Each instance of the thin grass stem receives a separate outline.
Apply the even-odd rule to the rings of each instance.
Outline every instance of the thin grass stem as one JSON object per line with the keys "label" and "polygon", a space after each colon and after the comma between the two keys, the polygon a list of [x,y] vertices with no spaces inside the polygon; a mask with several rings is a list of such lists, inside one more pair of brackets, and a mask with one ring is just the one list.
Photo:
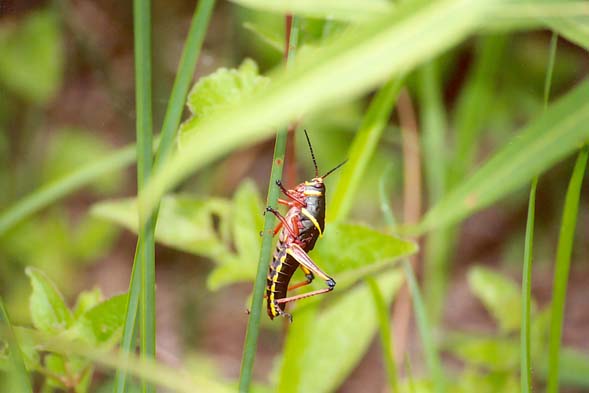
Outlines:
{"label": "thin grass stem", "polygon": [[570,269],[571,257],[575,234],[581,189],[589,151],[589,147],[585,146],[578,155],[568,187],[564,205],[556,258],[551,309],[551,320],[549,338],[549,347],[547,393],[555,393],[559,392],[559,373],[561,344],[568,278]]}
{"label": "thin grass stem", "polygon": [[386,303],[376,280],[372,277],[367,277],[366,281],[371,291],[376,309],[377,318],[378,318],[382,352],[389,385],[390,389],[392,393],[399,393],[399,388],[398,377],[396,365],[394,359],[394,351],[391,325],[389,315],[389,308]]}
{"label": "thin grass stem", "polygon": [[[239,383],[239,393],[249,392],[251,383],[259,333],[259,326],[261,317],[263,297],[266,281],[268,262],[271,256],[273,227],[275,221],[273,214],[265,214],[263,237],[260,252],[249,317],[244,344]],[[279,195],[279,189],[276,185],[276,181],[281,179],[284,166],[288,131],[294,131],[294,126],[289,129],[284,129],[277,132],[267,197],[267,206],[276,208]],[[295,56],[298,45],[300,26],[299,17],[287,15],[286,20],[285,59],[287,66]]]}
{"label": "thin grass stem", "polygon": [[410,292],[418,329],[421,341],[424,350],[427,365],[432,377],[436,393],[446,392],[444,376],[437,347],[432,336],[432,331],[431,326],[428,320],[427,314],[419,288],[413,270],[409,261],[405,260],[403,263],[408,285]]}
{"label": "thin grass stem", "polygon": [[520,335],[521,343],[520,363],[521,369],[521,391],[524,393],[531,392],[532,386],[531,346],[530,333],[531,335],[531,287],[532,273],[533,251],[534,225],[535,217],[535,203],[538,178],[535,178],[532,183],[529,198],[525,239],[524,260],[522,278],[522,318]]}
{"label": "thin grass stem", "polygon": [[[186,98],[208,26],[215,2],[214,0],[204,0],[199,2],[195,10],[187,38],[179,64],[178,70],[170,96],[162,128],[160,142],[155,156],[154,171],[167,159],[172,149],[176,134],[180,123],[182,112]],[[130,284],[125,324],[121,346],[121,350],[128,353],[133,351],[135,343],[141,284],[140,279],[143,275],[141,263],[137,262],[143,259],[141,254],[144,247],[140,237],[137,244]],[[117,372],[115,380],[115,393],[126,392],[127,372]],[[154,234],[158,211],[156,210],[153,217],[149,222],[148,232]]]}

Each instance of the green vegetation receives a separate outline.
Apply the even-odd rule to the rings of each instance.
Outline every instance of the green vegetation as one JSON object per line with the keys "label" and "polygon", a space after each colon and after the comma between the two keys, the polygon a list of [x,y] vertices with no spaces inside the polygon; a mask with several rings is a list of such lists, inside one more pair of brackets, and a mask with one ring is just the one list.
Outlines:
{"label": "green vegetation", "polygon": [[[538,0],[342,1],[235,0],[216,7],[215,0],[162,4],[136,0],[122,8],[85,1],[18,5],[0,18],[0,184],[0,336],[0,391],[23,393],[184,392],[332,392],[336,391],[447,392],[526,392],[589,388],[589,360],[582,325],[567,313],[586,316],[587,310],[577,308],[589,251],[581,237],[587,228],[583,184],[589,152],[589,82],[586,76],[589,22],[586,5],[575,1]],[[270,320],[263,314],[267,268],[274,246],[275,216],[263,213],[266,206],[278,208],[279,178],[288,188],[313,176],[313,165],[302,130],[307,128],[321,174],[348,158],[347,164],[327,179],[326,229],[309,256],[338,282],[335,291],[287,305],[295,320]],[[319,278],[293,294],[325,288]],[[412,307],[398,307],[397,297],[411,299]],[[369,349],[375,341],[380,349],[375,357]],[[291,283],[305,280],[299,271]]]}

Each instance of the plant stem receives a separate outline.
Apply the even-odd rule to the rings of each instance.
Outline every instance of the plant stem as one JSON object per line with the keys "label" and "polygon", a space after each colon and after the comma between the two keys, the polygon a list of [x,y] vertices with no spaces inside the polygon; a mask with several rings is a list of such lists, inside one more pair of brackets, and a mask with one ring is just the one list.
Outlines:
{"label": "plant stem", "polygon": [[[532,389],[531,341],[531,288],[533,256],[533,248],[536,192],[538,181],[538,177],[533,179],[530,191],[526,229],[524,255],[524,260],[522,278],[522,318],[520,336],[520,346],[521,350],[520,359],[520,369],[521,389],[522,393],[530,393]],[[545,111],[549,100],[552,77],[556,54],[558,35],[554,32],[551,38],[548,62],[544,86],[543,105]]]}
{"label": "plant stem", "polygon": [[528,211],[525,239],[524,260],[522,278],[522,317],[520,337],[521,342],[520,346],[521,350],[520,358],[521,388],[522,393],[527,393],[531,392],[532,383],[531,362],[530,322],[531,310],[531,280],[533,256],[533,247],[536,191],[538,178],[535,178],[532,183],[529,196]]}
{"label": "plant stem", "polygon": [[[201,0],[196,7],[178,68],[177,75],[170,96],[162,128],[160,141],[155,158],[154,171],[169,157],[180,122],[183,108],[200,52],[214,6],[216,0]],[[134,350],[136,334],[136,325],[141,288],[142,266],[138,261],[142,260],[141,250],[144,248],[140,237],[137,244],[130,284],[125,324],[121,346],[121,350],[128,353]],[[126,384],[127,376],[126,372],[117,372],[114,393],[121,393],[126,391]],[[150,233],[154,233],[157,219],[157,209],[148,227]]]}
{"label": "plant stem", "polygon": [[[135,81],[136,100],[137,180],[138,196],[142,193],[151,175],[153,163],[152,142],[153,135],[152,112],[151,30],[151,0],[133,0],[134,37]],[[153,225],[153,215],[144,222],[139,221],[139,231],[138,248],[136,255],[139,259],[140,269],[136,270],[141,278],[139,305],[141,309],[140,320],[141,358],[155,358],[156,345],[155,320],[155,249]],[[155,387],[144,380],[142,384],[142,392],[147,393],[155,392]]]}
{"label": "plant stem", "polygon": [[559,368],[561,344],[567,286],[570,268],[571,257],[575,234],[581,189],[589,152],[589,148],[586,146],[579,152],[566,194],[557,252],[553,288],[553,294],[551,308],[551,319],[549,341],[549,365],[547,387],[547,393],[557,393],[559,389]]}
{"label": "plant stem", "polygon": [[386,303],[376,280],[372,277],[367,277],[366,281],[372,293],[378,319],[381,343],[381,348],[387,374],[390,389],[392,393],[398,393],[399,391],[398,378],[396,366],[394,359],[394,355],[393,341],[391,331],[391,326],[389,316],[389,308]]}
{"label": "plant stem", "polygon": [[[254,287],[250,314],[247,327],[240,373],[239,392],[244,393],[249,392],[251,382],[259,332],[259,327],[262,309],[263,293],[265,288],[268,263],[271,256],[273,227],[275,222],[273,214],[266,214],[265,218],[262,243]],[[294,131],[294,125],[287,130],[281,130],[277,133],[267,197],[267,206],[276,208],[279,195],[279,189],[276,185],[276,181],[281,179],[284,163],[288,131]],[[299,31],[299,18],[287,15],[286,20],[285,60],[288,65],[295,56],[298,43]]]}

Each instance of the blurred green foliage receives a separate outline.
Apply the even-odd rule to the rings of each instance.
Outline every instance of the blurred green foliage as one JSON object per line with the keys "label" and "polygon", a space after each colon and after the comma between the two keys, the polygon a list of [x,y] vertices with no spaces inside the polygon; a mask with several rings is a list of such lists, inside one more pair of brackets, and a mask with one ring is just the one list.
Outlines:
{"label": "blurred green foliage", "polygon": [[64,50],[61,36],[60,21],[58,15],[51,10],[42,10],[30,14],[22,22],[14,24],[4,23],[0,25],[0,76],[0,84],[4,85],[23,98],[37,104],[44,104],[51,100],[61,85],[64,61]]}
{"label": "blurred green foliage", "polygon": [[[439,323],[447,289],[453,284],[453,265],[468,264],[480,254],[460,254],[462,261],[451,256],[462,241],[483,248],[480,253],[494,253],[493,247],[479,244],[472,228],[460,236],[460,220],[470,219],[490,232],[506,262],[521,252],[524,225],[497,228],[474,213],[486,206],[501,210],[500,216],[517,217],[525,207],[523,185],[542,172],[538,198],[543,214],[538,216],[539,236],[534,249],[541,260],[550,260],[559,207],[566,186],[567,162],[559,164],[587,141],[587,81],[579,82],[585,73],[586,53],[576,45],[587,47],[587,17],[551,16],[546,10],[540,19],[500,1],[480,1],[471,12],[464,1],[446,0],[430,6],[463,13],[450,15],[465,25],[428,24],[430,7],[426,1],[407,2],[400,14],[390,18],[349,2],[332,2],[330,6],[352,5],[352,11],[339,9],[336,19],[319,17],[321,3],[303,2],[300,57],[305,63],[292,74],[265,71],[279,65],[284,47],[284,18],[280,13],[260,11],[242,0],[219,11],[232,23],[233,37],[209,48],[214,58],[232,58],[239,68],[220,68],[196,82],[187,101],[190,113],[178,142],[185,160],[167,174],[184,178],[198,159],[210,170],[183,184],[181,193],[168,195],[162,201],[156,235],[159,244],[214,261],[212,269],[204,269],[208,290],[230,289],[229,284],[253,281],[260,242],[263,205],[257,185],[263,177],[255,163],[271,159],[267,153],[235,151],[262,139],[292,105],[306,112],[301,124],[310,130],[320,168],[327,169],[347,156],[351,143],[367,148],[355,160],[361,175],[357,192],[337,185],[340,174],[328,179],[328,197],[347,198],[353,222],[330,224],[310,256],[339,282],[336,291],[324,299],[309,299],[297,305],[282,351],[266,375],[270,381],[258,384],[253,391],[333,392],[349,377],[368,349],[378,325],[373,297],[361,277],[374,274],[387,308],[404,281],[394,262],[416,251],[416,245],[386,233],[389,224],[379,208],[382,202],[391,210],[400,210],[404,174],[402,142],[397,122],[388,120],[393,103],[383,109],[385,121],[372,149],[356,133],[369,111],[369,93],[379,84],[373,75],[391,71],[368,55],[374,54],[407,72],[405,85],[410,95],[423,94],[414,109],[419,125],[439,126],[434,145],[426,146],[426,133],[422,133],[423,163],[431,177],[423,192],[427,215],[421,226],[429,241],[436,235],[430,230],[451,223],[457,226],[438,232],[441,240],[425,258],[440,258],[434,272],[426,260],[426,277],[434,273],[444,284],[425,298],[427,308],[439,308],[429,339],[463,364],[462,370],[447,369],[448,392],[518,392],[520,305],[520,287],[502,274],[481,266],[470,269],[467,278],[472,294],[481,302],[497,328],[491,332],[447,332]],[[87,209],[94,199],[132,193],[121,170],[94,180],[85,193],[28,218],[0,237],[0,291],[17,326],[32,323],[33,327],[16,329],[27,368],[44,381],[45,389],[106,392],[112,389],[108,378],[101,387],[92,380],[94,365],[87,357],[40,350],[33,333],[41,333],[99,348],[113,348],[119,339],[127,295],[104,299],[100,289],[80,292],[72,309],[58,288],[70,299],[79,289],[80,268],[110,255],[121,226],[136,232],[138,213],[135,198],[104,200]],[[71,38],[64,34],[63,16],[50,7],[0,21],[0,181],[2,209],[41,185],[58,184],[88,162],[100,162],[112,151],[107,136],[52,116],[50,109],[63,104],[58,94],[70,71],[64,43]],[[543,381],[548,373],[546,344],[550,320],[549,311],[532,300],[532,362],[536,379]],[[536,26],[554,28],[564,37],[557,56],[552,85],[555,101],[542,115],[542,89],[547,59],[547,34],[524,31]],[[587,354],[568,346],[561,353],[561,382],[584,389],[588,386]],[[303,136],[294,138],[301,179],[312,173],[312,165]],[[406,378],[400,391],[435,392],[432,374],[416,374],[414,391]],[[487,30],[500,9],[513,14],[512,24],[500,32]],[[284,104],[272,111],[239,112],[241,107],[259,102],[270,108],[262,93]],[[396,22],[417,34],[400,46],[393,46]],[[258,182],[231,179],[232,170],[241,165]],[[0,369],[8,369],[7,346],[0,340]],[[238,165],[225,160],[217,171],[212,162],[225,154],[237,157]],[[427,124],[425,107],[443,115]],[[203,143],[193,153],[187,135]],[[277,324],[263,326],[275,339]],[[274,4],[260,0],[258,6],[269,11]],[[424,64],[431,68],[420,75],[413,69]],[[588,249],[579,248],[575,259],[584,259]],[[386,183],[379,202],[379,180]],[[233,197],[213,195],[218,188]],[[357,83],[358,90],[337,89]],[[478,34],[465,40],[471,28]],[[257,132],[253,123],[267,127]]]}

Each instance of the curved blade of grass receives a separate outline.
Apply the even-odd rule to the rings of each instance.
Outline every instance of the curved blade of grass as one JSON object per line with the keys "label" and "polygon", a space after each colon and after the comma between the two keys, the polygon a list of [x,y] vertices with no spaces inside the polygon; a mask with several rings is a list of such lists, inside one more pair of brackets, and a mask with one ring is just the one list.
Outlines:
{"label": "curved blade of grass", "polygon": [[581,189],[589,152],[589,147],[585,146],[578,155],[569,184],[566,195],[557,251],[553,288],[549,345],[549,363],[547,387],[547,393],[557,393],[559,389],[559,362],[567,285],[576,226]]}
{"label": "curved blade of grass", "polygon": [[19,392],[26,393],[31,393],[33,392],[30,380],[26,369],[24,363],[23,357],[7,313],[1,298],[0,299],[0,338],[4,339],[8,345],[10,364],[12,369],[10,374],[11,382],[10,386]]}
{"label": "curved blade of grass", "polygon": [[394,352],[392,334],[391,335],[392,328],[390,324],[389,313],[389,308],[385,300],[376,280],[372,277],[367,277],[366,280],[372,294],[374,305],[375,303],[381,342],[381,349],[385,365],[390,389],[392,393],[399,393],[399,388],[397,370],[394,358]]}
{"label": "curved blade of grass", "polygon": [[491,1],[448,0],[433,2],[421,0],[403,3],[397,11],[365,24],[352,27],[323,46],[300,55],[294,65],[287,70],[274,73],[272,83],[251,97],[247,97],[202,121],[194,129],[194,137],[187,141],[186,147],[158,172],[139,201],[139,206],[144,218],[154,209],[161,195],[198,168],[236,148],[243,148],[258,142],[272,133],[272,129],[313,110],[318,110],[339,101],[357,96],[391,77],[409,69],[460,41],[477,27]]}
{"label": "curved blade of grass", "polygon": [[[524,251],[524,260],[522,278],[522,312],[520,332],[520,369],[521,391],[524,393],[530,393],[532,389],[531,341],[531,306],[532,302],[531,289],[533,254],[534,224],[535,218],[535,203],[538,178],[536,177],[532,182],[529,199]],[[551,37],[548,65],[545,79],[543,101],[545,110],[548,104],[556,53],[558,38],[558,34],[553,33]]]}
{"label": "curved blade of grass", "polygon": [[[271,258],[274,218],[273,214],[265,214],[263,235],[253,292],[251,308],[244,344],[239,383],[239,393],[249,392],[251,383],[259,333],[259,327],[262,310],[262,306],[269,260]],[[277,133],[267,197],[266,206],[276,208],[280,192],[275,183],[282,178],[286,149],[287,137],[289,129],[283,129]],[[297,16],[286,15],[285,57],[286,65],[289,66],[295,58],[299,42],[300,20]]]}
{"label": "curved blade of grass", "polygon": [[427,317],[427,314],[411,264],[407,260],[403,262],[406,277],[410,292],[420,337],[425,354],[427,364],[433,380],[436,392],[446,392],[446,385],[439,355],[437,347],[432,336],[432,330]]}
{"label": "curved blade of grass", "polygon": [[0,237],[15,225],[27,217],[39,211],[54,202],[91,183],[98,178],[114,171],[125,167],[133,163],[136,157],[135,145],[125,147],[115,152],[99,161],[93,162],[83,167],[76,170],[60,179],[41,187],[37,190],[18,201],[0,214]]}
{"label": "curved blade of grass", "polygon": [[531,342],[530,335],[530,328],[531,324],[530,320],[531,312],[531,280],[533,256],[533,248],[535,205],[536,191],[538,180],[536,177],[532,183],[529,199],[525,238],[524,259],[522,278],[522,312],[520,334],[520,346],[521,350],[520,357],[520,367],[521,389],[522,393],[531,392],[532,388]]}
{"label": "curved blade of grass", "polygon": [[70,356],[78,356],[89,360],[108,368],[125,370],[124,371],[174,392],[191,393],[197,392],[224,393],[234,392],[234,389],[211,378],[189,370],[179,370],[148,358],[143,358],[133,354],[124,354],[109,352],[99,348],[89,346],[79,341],[71,341],[62,337],[50,336],[35,330],[23,328],[16,328],[17,337],[25,337],[34,343],[37,347],[47,351]]}
{"label": "curved blade of grass", "polygon": [[343,168],[333,195],[329,203],[330,209],[327,216],[327,221],[333,221],[342,222],[346,217],[350,210],[363,175],[377,147],[379,140],[392,112],[396,99],[403,84],[403,78],[394,78],[385,84],[378,92],[371,102],[360,127],[349,150],[348,161]]}
{"label": "curved blade of grass", "polygon": [[394,8],[390,1],[376,0],[365,0],[360,2],[355,0],[298,0],[294,2],[289,0],[230,0],[241,6],[268,12],[276,12],[282,14],[297,14],[295,15],[317,18],[323,18],[327,17],[338,20],[351,20],[368,19],[390,11]]}
{"label": "curved blade of grass", "polygon": [[[214,0],[203,0],[198,3],[193,16],[185,45],[179,63],[178,70],[170,96],[162,127],[161,136],[156,155],[154,165],[154,171],[166,160],[171,151],[180,122],[186,98],[204,39],[215,2]],[[144,277],[140,261],[144,260],[142,253],[144,248],[141,236],[137,244],[130,284],[126,316],[121,345],[122,352],[132,352],[135,346],[138,307],[141,290],[141,282],[139,278]],[[116,372],[114,393],[121,393],[126,391],[126,385],[127,377],[125,372]],[[157,219],[157,210],[145,229],[153,236]]]}
{"label": "curved blade of grass", "polygon": [[589,84],[585,80],[565,96],[558,100],[543,114],[524,129],[509,143],[484,164],[474,175],[464,182],[431,209],[417,228],[418,233],[457,222],[475,212],[487,206],[515,190],[571,153],[589,138],[589,128],[585,126],[589,123]]}

